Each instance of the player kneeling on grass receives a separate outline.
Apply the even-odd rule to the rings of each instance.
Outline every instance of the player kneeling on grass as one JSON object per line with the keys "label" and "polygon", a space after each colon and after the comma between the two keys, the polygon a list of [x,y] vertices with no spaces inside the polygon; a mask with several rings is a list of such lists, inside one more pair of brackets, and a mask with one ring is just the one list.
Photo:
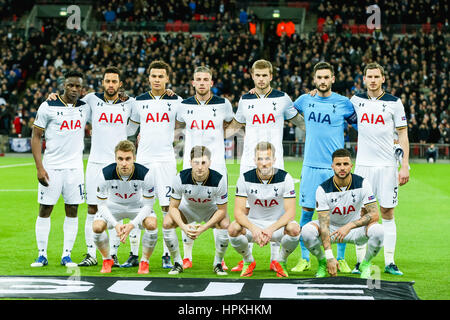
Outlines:
{"label": "player kneeling on grass", "polygon": [[[98,204],[98,210],[93,222],[94,242],[103,257],[102,273],[110,273],[114,262],[110,254],[109,238],[105,230],[114,228],[124,244],[131,230],[135,228],[146,229],[142,241],[142,257],[139,265],[138,274],[145,274],[149,272],[149,260],[157,241],[157,218],[153,211],[154,195],[154,188],[153,179],[146,167],[135,162],[135,147],[132,142],[125,140],[118,143],[115,149],[116,162],[103,168],[97,190]],[[123,225],[117,222],[126,218],[130,219],[130,223]]]}
{"label": "player kneeling on grass", "polygon": [[[347,149],[337,149],[332,156],[332,167],[334,175],[319,186],[316,192],[316,210],[318,214],[318,220],[311,221],[302,228],[302,236],[306,247],[319,261],[316,277],[325,277],[328,273],[332,276],[336,276],[339,262],[334,258],[331,248],[331,243],[352,243],[358,245],[369,244],[364,258],[360,265],[361,278],[370,278],[371,270],[371,261],[378,253],[383,245],[384,233],[382,225],[378,223],[379,215],[375,197],[368,181],[357,175],[351,173],[352,166],[351,155]],[[360,215],[362,205],[367,212]],[[322,243],[325,253],[321,248]]]}
{"label": "player kneeling on grass", "polygon": [[[174,265],[169,274],[174,275],[178,274],[183,271],[183,263],[179,249],[179,241],[176,232],[177,227],[184,231],[188,237],[194,240],[198,238],[201,234],[210,228],[214,228],[226,231],[224,232],[214,232],[216,250],[213,264],[214,272],[218,275],[228,275],[223,269],[222,263],[228,244],[228,236],[226,232],[230,221],[227,212],[228,193],[226,177],[214,170],[210,169],[211,159],[211,153],[209,149],[204,146],[195,146],[191,149],[190,157],[191,168],[183,170],[174,178],[168,214],[164,217],[163,224],[163,228],[164,240],[167,245],[174,263]],[[204,224],[198,224],[204,221]]]}
{"label": "player kneeling on grass", "polygon": [[[256,243],[261,247],[267,245],[270,241],[281,242],[278,261],[275,262],[277,277],[288,277],[286,262],[288,257],[298,245],[300,234],[300,226],[295,220],[295,189],[293,180],[290,174],[283,170],[273,167],[275,160],[275,148],[270,142],[259,142],[255,149],[255,160],[256,168],[244,173],[239,177],[236,188],[235,209],[234,215],[236,220],[231,223],[228,230],[231,245],[243,256],[244,265],[240,277],[251,277],[256,264],[248,245],[250,241]],[[250,208],[247,216],[246,204],[247,200]]]}

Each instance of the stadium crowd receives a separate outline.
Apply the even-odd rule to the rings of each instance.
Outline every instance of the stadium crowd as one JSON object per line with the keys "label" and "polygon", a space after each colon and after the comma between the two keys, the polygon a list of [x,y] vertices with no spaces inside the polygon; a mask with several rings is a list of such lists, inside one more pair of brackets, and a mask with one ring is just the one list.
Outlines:
{"label": "stadium crowd", "polygon": [[[241,95],[254,86],[247,68],[257,59],[266,58],[272,62],[275,68],[273,87],[288,93],[293,100],[313,87],[311,73],[314,64],[321,60],[329,61],[335,68],[337,78],[332,90],[347,96],[364,91],[362,71],[366,63],[376,60],[386,68],[385,90],[402,98],[408,120],[410,141],[428,143],[450,143],[448,80],[449,61],[447,53],[450,49],[442,31],[433,29],[428,35],[420,33],[405,37],[386,35],[379,37],[359,35],[348,32],[323,34],[316,33],[278,37],[270,27],[262,46],[257,36],[249,33],[245,24],[238,19],[228,23],[221,23],[216,31],[210,34],[207,38],[190,34],[176,33],[161,34],[152,32],[126,35],[122,32],[108,33],[95,33],[90,36],[82,31],[73,32],[51,29],[43,33],[39,30],[32,30],[28,41],[19,35],[21,31],[12,25],[0,30],[0,134],[29,136],[36,109],[49,93],[59,91],[63,72],[69,69],[77,69],[85,74],[87,91],[100,91],[102,70],[109,65],[119,66],[124,72],[124,88],[131,97],[149,89],[146,71],[150,61],[160,59],[168,62],[172,69],[171,77],[171,88],[182,97],[188,97],[194,94],[190,81],[194,66],[208,65],[213,68],[214,93],[229,98],[235,109]],[[119,18],[129,19],[125,12],[135,12],[141,1],[102,1],[97,8],[102,13],[108,4],[116,4]],[[232,1],[209,1],[210,11],[221,12],[222,5],[233,5]],[[172,5],[187,6],[186,14],[204,10],[198,6],[193,10],[190,1],[171,1]],[[322,4],[336,8],[337,2],[329,1]],[[164,12],[159,19],[171,19]],[[127,10],[132,3],[133,10]]]}

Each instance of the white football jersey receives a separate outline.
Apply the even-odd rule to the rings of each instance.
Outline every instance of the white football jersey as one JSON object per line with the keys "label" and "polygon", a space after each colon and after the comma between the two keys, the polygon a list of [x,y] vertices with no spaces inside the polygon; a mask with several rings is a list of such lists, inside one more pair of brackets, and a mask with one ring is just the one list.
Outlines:
{"label": "white football jersey", "polygon": [[87,120],[92,126],[91,147],[88,161],[96,163],[107,164],[115,161],[115,155],[114,151],[117,144],[123,140],[127,140],[127,125],[131,112],[131,104],[134,99],[130,97],[127,101],[123,102],[118,99],[114,101],[107,101],[104,96],[104,93],[89,93],[81,100],[86,102]]}
{"label": "white football jersey", "polygon": [[34,126],[45,130],[45,149],[43,159],[43,164],[46,169],[83,169],[83,160],[84,136],[86,120],[86,116],[84,108],[85,103],[79,100],[75,105],[66,104],[58,95],[56,100],[43,102],[38,109],[35,121]]}
{"label": "white football jersey", "polygon": [[283,135],[284,121],[291,119],[299,113],[294,107],[292,100],[286,93],[272,89],[263,98],[255,94],[246,94],[241,97],[235,117],[236,121],[245,125],[245,133],[243,150],[240,165],[255,167],[254,156],[256,144],[262,141],[267,141],[271,143],[275,146],[275,156],[276,158],[274,166],[282,169],[284,168],[283,151]]}
{"label": "white football jersey", "polygon": [[211,152],[211,168],[225,174],[222,170],[226,170],[225,157],[224,133],[223,122],[231,122],[233,118],[233,112],[231,104],[228,99],[216,96],[212,96],[209,100],[203,103],[198,100],[194,96],[182,101],[180,111],[177,115],[177,121],[182,122],[186,124],[185,133],[185,141],[183,163],[183,169],[190,167],[190,152],[193,147],[198,145],[207,147]]}
{"label": "white football jersey", "polygon": [[379,98],[369,98],[366,92],[362,94],[354,95],[351,100],[357,114],[358,122],[358,142],[357,144],[358,150],[356,158],[356,165],[371,166],[397,166],[394,154],[394,149],[395,129],[407,127],[405,111],[401,99],[388,93],[383,93]]}
{"label": "white football jersey", "polygon": [[199,183],[194,180],[192,176],[192,169],[188,168],[181,171],[174,179],[172,185],[172,193],[171,197],[177,200],[181,200],[179,208],[183,210],[182,208],[186,208],[187,213],[195,216],[195,221],[199,222],[208,220],[213,213],[217,210],[217,204],[224,204],[228,202],[228,191],[226,177],[211,168],[208,177],[204,182]]}
{"label": "white football jersey", "polygon": [[175,161],[175,155],[173,146],[175,125],[176,115],[179,109],[182,98],[176,95],[170,96],[164,94],[160,97],[155,97],[151,92],[147,92],[137,97],[133,104],[132,114],[130,120],[140,125],[140,139],[137,150],[137,155],[136,162],[147,163],[154,161]]}
{"label": "white football jersey", "polygon": [[276,171],[270,180],[264,181],[258,176],[257,169],[253,169],[240,175],[236,185],[236,197],[246,197],[250,208],[248,218],[257,220],[274,221],[278,220],[285,212],[284,207],[284,198],[295,198],[296,196],[295,188],[293,180],[289,173],[281,169],[275,169]]}
{"label": "white football jersey", "polygon": [[106,200],[109,202],[127,206],[130,208],[138,208],[142,206],[142,199],[152,199],[154,196],[154,187],[153,178],[150,174],[148,168],[137,163],[135,163],[134,171],[132,173],[127,179],[123,178],[118,172],[116,163],[113,163],[103,168],[98,183],[97,196],[99,200]]}
{"label": "white football jersey", "polygon": [[343,188],[339,188],[335,183],[332,177],[328,179],[319,186],[316,192],[316,212],[329,211],[330,215],[330,224],[339,227],[356,220],[360,219],[360,209],[365,205],[376,202],[376,199],[372,191],[372,188],[367,180],[355,174],[351,174],[352,179],[347,187]]}

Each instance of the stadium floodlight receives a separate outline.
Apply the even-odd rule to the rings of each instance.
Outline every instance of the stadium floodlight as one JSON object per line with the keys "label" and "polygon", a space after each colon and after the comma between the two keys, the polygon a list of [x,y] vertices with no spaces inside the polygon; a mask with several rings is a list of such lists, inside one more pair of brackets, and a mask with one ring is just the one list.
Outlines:
{"label": "stadium floodlight", "polygon": [[67,8],[65,7],[61,7],[60,10],[59,15],[62,16],[67,16]]}
{"label": "stadium floodlight", "polygon": [[272,15],[273,18],[280,18],[280,10],[278,9],[274,9]]}

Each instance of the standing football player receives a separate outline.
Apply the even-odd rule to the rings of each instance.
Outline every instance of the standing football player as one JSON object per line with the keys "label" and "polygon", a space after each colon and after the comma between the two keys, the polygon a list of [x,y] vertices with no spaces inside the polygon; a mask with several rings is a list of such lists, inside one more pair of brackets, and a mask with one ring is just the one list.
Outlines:
{"label": "standing football player", "polygon": [[[130,125],[135,124],[133,131],[137,129],[138,124],[140,128],[140,137],[137,152],[137,161],[150,169],[155,180],[155,191],[159,201],[163,216],[167,215],[170,201],[171,189],[171,182],[177,173],[175,153],[173,148],[174,136],[174,132],[176,124],[176,117],[180,109],[181,98],[170,91],[169,95],[166,88],[169,83],[169,78],[170,68],[168,64],[162,61],[157,60],[152,62],[149,66],[148,71],[151,90],[136,97],[136,99],[133,103],[132,114],[130,120]],[[172,269],[170,254],[164,241],[163,245],[164,249],[162,260],[162,267]]]}
{"label": "standing football player", "polygon": [[[180,111],[177,115],[177,121],[181,123],[185,126],[185,138],[183,165],[183,169],[189,168],[191,162],[189,158],[192,147],[199,145],[205,146],[211,150],[211,168],[223,175],[227,180],[227,171],[225,159],[224,128],[233,120],[233,112],[231,104],[228,99],[214,95],[211,90],[213,85],[212,72],[208,67],[199,66],[194,71],[192,84],[195,90],[195,95],[182,101]],[[192,267],[192,256],[193,240],[183,232],[184,256],[183,263],[184,269]],[[227,233],[226,229],[214,229],[215,238],[225,238]]]}
{"label": "standing football player", "polygon": [[[356,160],[355,173],[367,179],[371,185],[379,203],[384,231],[384,244],[385,272],[395,275],[402,275],[394,260],[397,233],[394,215],[394,210],[398,203],[398,186],[406,184],[409,180],[409,143],[405,110],[400,98],[394,96],[384,91],[382,86],[385,81],[385,75],[384,68],[377,63],[368,63],[364,69],[363,81],[367,88],[366,93],[354,95],[351,99],[358,117],[358,150]],[[400,170],[398,170],[394,149],[395,132],[398,136],[398,141],[403,153]],[[357,250],[357,258],[359,264],[364,254],[364,247],[359,246]],[[354,271],[358,273],[358,264]]]}
{"label": "standing football player", "polygon": [[[63,224],[64,242],[61,264],[69,267],[77,265],[71,259],[71,253],[78,230],[78,218],[77,213],[78,205],[84,202],[84,184],[83,163],[84,133],[86,118],[83,108],[84,102],[79,100],[83,83],[83,75],[75,71],[70,71],[65,74],[63,94],[54,101],[45,101],[39,107],[34,124],[31,142],[32,152],[37,169],[39,214],[37,218],[35,227],[36,239],[39,252],[38,257],[30,266],[35,267],[42,267],[48,265],[47,249],[51,223],[50,216],[54,206],[62,194],[64,200],[66,217]],[[41,139],[45,135],[46,147],[42,160],[42,146]]]}
{"label": "standing football player", "polygon": [[[303,115],[305,120],[306,134],[304,158],[301,174],[300,193],[299,204],[302,208],[302,213],[300,223],[302,227],[312,219],[316,202],[315,196],[317,187],[334,174],[331,168],[331,156],[334,151],[344,147],[344,130],[347,123],[356,124],[356,114],[352,104],[349,99],[332,91],[332,85],[335,79],[333,66],[326,62],[319,62],[313,68],[313,80],[316,88],[317,94],[313,96],[306,94],[301,95],[294,103],[295,108]],[[309,270],[311,265],[309,253],[300,237],[301,257],[298,263],[291,271],[298,272]],[[345,243],[338,243],[337,248],[337,258],[341,272],[350,274],[351,270],[345,260]]]}

